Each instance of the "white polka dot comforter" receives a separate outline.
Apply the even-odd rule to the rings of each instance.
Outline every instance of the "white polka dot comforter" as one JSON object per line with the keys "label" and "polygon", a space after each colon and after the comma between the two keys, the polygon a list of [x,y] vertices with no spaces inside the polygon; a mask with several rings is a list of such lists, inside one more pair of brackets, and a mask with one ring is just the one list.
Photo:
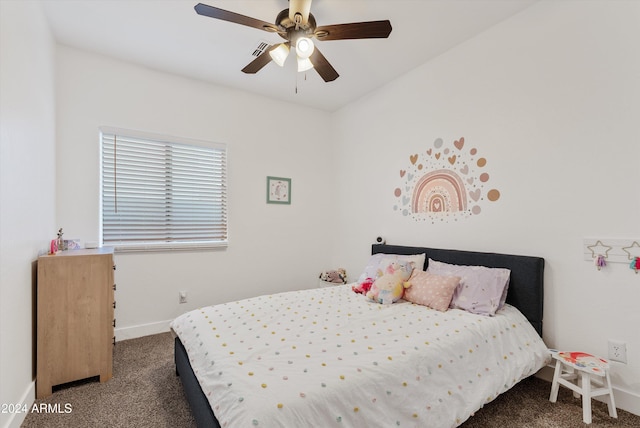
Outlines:
{"label": "white polka dot comforter", "polygon": [[458,309],[441,312],[403,301],[388,305],[374,304],[344,285],[263,296],[194,310],[175,319],[170,325],[184,345],[197,378],[219,422],[222,427],[450,427],[460,425],[477,410],[522,379],[537,372],[548,360],[547,347],[517,308],[507,305],[493,317],[479,316]]}

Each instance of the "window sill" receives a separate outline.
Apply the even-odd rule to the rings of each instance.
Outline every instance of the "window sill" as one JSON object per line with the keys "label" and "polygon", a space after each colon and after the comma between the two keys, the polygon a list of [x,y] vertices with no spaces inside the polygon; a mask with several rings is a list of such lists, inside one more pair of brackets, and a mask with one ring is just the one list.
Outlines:
{"label": "window sill", "polygon": [[200,242],[196,243],[192,242],[178,243],[148,243],[128,244],[106,243],[106,245],[113,247],[116,253],[138,253],[161,252],[203,251],[222,250],[228,248],[228,241],[224,241],[222,242]]}

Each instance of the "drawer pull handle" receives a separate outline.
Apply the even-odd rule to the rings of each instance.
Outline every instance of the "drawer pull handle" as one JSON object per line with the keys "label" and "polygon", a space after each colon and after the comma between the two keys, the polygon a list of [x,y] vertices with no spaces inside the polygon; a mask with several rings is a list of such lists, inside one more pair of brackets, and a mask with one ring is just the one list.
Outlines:
{"label": "drawer pull handle", "polygon": [[113,290],[116,291],[117,287],[115,283],[113,285]]}
{"label": "drawer pull handle", "polygon": [[114,317],[113,322],[113,326],[115,329],[116,325],[116,320]]}
{"label": "drawer pull handle", "polygon": [[114,300],[113,305],[114,310],[116,307],[116,303]]}

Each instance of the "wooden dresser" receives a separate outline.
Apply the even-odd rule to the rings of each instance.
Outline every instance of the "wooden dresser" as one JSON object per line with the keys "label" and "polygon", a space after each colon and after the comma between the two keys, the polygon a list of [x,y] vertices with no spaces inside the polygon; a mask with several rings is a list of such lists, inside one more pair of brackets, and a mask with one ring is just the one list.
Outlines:
{"label": "wooden dresser", "polygon": [[112,378],[112,366],[115,322],[114,317],[115,299],[113,248],[100,248],[88,250],[69,250],[39,257],[37,265],[37,317],[36,398],[42,398],[52,394],[52,386],[99,375],[101,383]]}

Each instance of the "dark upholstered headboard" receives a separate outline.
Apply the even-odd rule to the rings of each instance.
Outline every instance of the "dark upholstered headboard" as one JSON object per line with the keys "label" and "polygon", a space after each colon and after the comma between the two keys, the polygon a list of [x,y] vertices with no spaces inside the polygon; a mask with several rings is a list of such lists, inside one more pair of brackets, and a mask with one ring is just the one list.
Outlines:
{"label": "dark upholstered headboard", "polygon": [[537,257],[454,250],[379,244],[373,244],[372,249],[372,254],[380,253],[409,255],[425,253],[426,257],[424,269],[427,269],[429,258],[445,263],[461,265],[476,265],[497,268],[508,268],[511,272],[508,293],[506,302],[520,310],[542,337],[544,282],[544,258]]}

